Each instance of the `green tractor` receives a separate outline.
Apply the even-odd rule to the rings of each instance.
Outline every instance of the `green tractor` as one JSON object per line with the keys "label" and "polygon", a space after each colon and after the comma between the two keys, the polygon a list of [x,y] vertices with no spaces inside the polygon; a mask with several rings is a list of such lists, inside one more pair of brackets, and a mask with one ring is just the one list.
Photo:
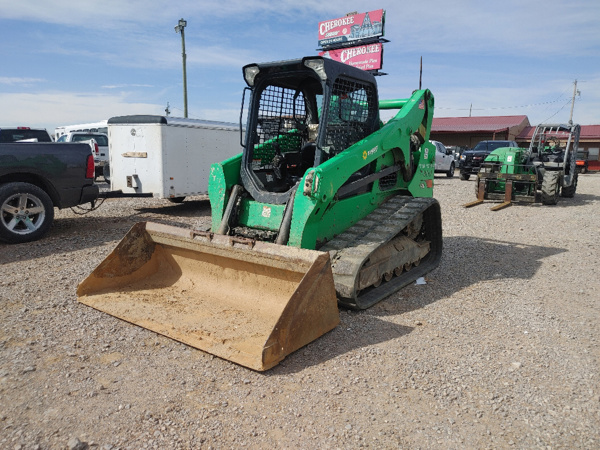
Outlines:
{"label": "green tractor", "polygon": [[539,202],[545,205],[556,205],[560,196],[571,198],[575,195],[577,184],[577,171],[576,160],[580,131],[579,124],[543,124],[536,127],[529,148],[504,147],[495,150],[487,156],[478,173],[476,188],[476,200],[463,206],[468,207],[476,206],[488,199],[502,202],[490,209],[495,211],[511,205],[513,201],[534,203]]}

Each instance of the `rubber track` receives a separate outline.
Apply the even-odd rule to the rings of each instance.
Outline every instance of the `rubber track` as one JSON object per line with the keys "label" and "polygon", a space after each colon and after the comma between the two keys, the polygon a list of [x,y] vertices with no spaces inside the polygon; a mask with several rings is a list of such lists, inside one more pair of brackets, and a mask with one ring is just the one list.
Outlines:
{"label": "rubber track", "polygon": [[[380,301],[434,269],[439,264],[442,248],[442,237],[441,214],[439,204],[434,198],[415,198],[407,196],[396,196],[389,200],[369,215],[324,245],[318,250],[330,252],[335,285],[339,303],[343,306],[353,309],[365,309]],[[421,213],[424,213],[423,220],[426,231],[426,239],[430,241],[430,251],[420,264],[399,276],[395,276],[388,282],[384,282],[377,288],[367,288],[357,296],[356,283],[361,268],[368,259],[372,252],[395,237]]]}

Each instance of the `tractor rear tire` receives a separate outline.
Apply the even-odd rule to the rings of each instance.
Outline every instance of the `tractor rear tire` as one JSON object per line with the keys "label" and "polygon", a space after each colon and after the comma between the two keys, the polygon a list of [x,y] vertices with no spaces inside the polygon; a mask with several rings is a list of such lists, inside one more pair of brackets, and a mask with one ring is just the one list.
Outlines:
{"label": "tractor rear tire", "polygon": [[550,171],[546,170],[544,174],[542,183],[541,192],[541,196],[542,204],[547,205],[556,205],[558,201],[560,189],[560,185],[561,173],[558,171]]}
{"label": "tractor rear tire", "polygon": [[561,192],[561,196],[567,198],[573,198],[576,192],[577,185],[578,179],[578,175],[576,171],[573,178],[573,182],[571,186],[563,186]]}

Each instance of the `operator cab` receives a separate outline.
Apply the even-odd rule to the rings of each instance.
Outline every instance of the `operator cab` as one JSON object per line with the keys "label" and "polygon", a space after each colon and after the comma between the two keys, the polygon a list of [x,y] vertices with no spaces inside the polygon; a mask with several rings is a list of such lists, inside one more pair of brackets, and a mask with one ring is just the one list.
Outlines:
{"label": "operator cab", "polygon": [[374,132],[379,125],[377,88],[374,77],[366,72],[335,61],[318,57],[297,60],[244,66],[244,77],[252,93],[249,108],[241,173],[243,185],[256,201],[283,205],[309,168],[317,166]]}

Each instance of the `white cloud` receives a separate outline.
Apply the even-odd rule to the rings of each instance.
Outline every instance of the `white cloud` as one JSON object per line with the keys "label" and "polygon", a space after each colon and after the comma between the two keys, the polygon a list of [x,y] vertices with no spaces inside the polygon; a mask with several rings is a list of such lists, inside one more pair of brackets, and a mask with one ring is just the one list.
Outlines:
{"label": "white cloud", "polygon": [[[63,124],[104,119],[114,115],[138,113],[163,114],[167,100],[173,105],[181,96],[181,40],[173,29],[180,17],[187,19],[186,42],[189,93],[195,93],[200,109],[191,101],[189,107],[203,118],[230,120],[239,114],[222,101],[243,88],[241,68],[245,63],[293,58],[315,53],[318,21],[343,16],[347,11],[386,8],[386,37],[392,41],[385,46],[384,69],[391,76],[378,78],[382,98],[406,97],[418,84],[418,55],[425,55],[423,86],[431,89],[436,97],[437,116],[467,115],[472,102],[474,115],[528,114],[532,122],[552,116],[570,98],[573,79],[580,79],[581,96],[575,104],[574,118],[583,123],[598,123],[600,106],[600,29],[596,22],[600,14],[600,1],[576,0],[565,5],[563,0],[532,1],[506,0],[501,8],[485,2],[428,0],[410,3],[385,0],[368,7],[363,1],[271,0],[183,1],[167,4],[158,0],[147,0],[88,2],[25,0],[19,2],[0,0],[0,21],[21,20],[31,29],[19,43],[23,54],[41,52],[64,72],[50,77],[33,59],[20,66],[0,67],[0,86],[13,91],[13,97],[0,93],[0,100],[6,112],[10,107],[21,112],[14,118],[27,124],[35,118],[40,126],[48,119]],[[98,96],[66,91],[73,85],[80,91],[98,92],[99,88],[119,92]],[[58,94],[39,90],[40,83],[63,90]],[[34,83],[39,91],[32,97],[14,91],[30,92]],[[568,117],[569,106],[554,117]],[[49,79],[36,78],[40,73]]]}
{"label": "white cloud", "polygon": [[10,116],[2,117],[1,126],[25,126],[45,128],[52,133],[57,126],[101,121],[114,116],[136,114],[164,114],[164,107],[156,104],[135,102],[129,102],[126,95],[92,95],[83,93],[61,92],[33,94],[24,93],[12,94],[0,93],[0,103],[5,111],[10,111]]}
{"label": "white cloud", "polygon": [[46,81],[40,78],[33,78],[23,77],[25,78],[17,77],[0,77],[0,84],[9,85],[13,86],[16,85],[28,86],[39,83]]}
{"label": "white cloud", "polygon": [[151,88],[155,86],[148,84],[119,84],[117,85],[105,85],[101,86],[101,88],[106,89],[121,89],[134,87],[138,87]]}
{"label": "white cloud", "polygon": [[382,8],[386,10],[386,35],[405,51],[413,50],[447,52],[483,51],[492,52],[519,52],[534,55],[542,53],[556,55],[568,52],[584,52],[597,44],[599,36],[597,20],[600,15],[600,1],[576,0],[565,4],[564,0],[551,0],[539,1],[505,0],[501,6],[484,2],[475,3],[471,0],[456,0],[450,4],[445,0],[424,0],[420,2],[399,2],[395,0],[383,0],[369,7],[361,0],[333,0],[326,2],[315,0],[209,0],[185,0],[168,4],[161,0],[113,0],[74,2],[70,0],[23,0],[19,2],[0,0],[0,18],[58,24],[129,35],[146,32],[170,22],[169,30],[173,30],[180,16],[188,20],[188,30],[202,29],[207,38],[214,35],[226,37],[231,31],[239,35],[250,29],[254,31],[251,40],[235,44],[248,48],[267,37],[259,31],[271,25],[305,21],[307,29],[315,28],[312,37],[316,40],[316,24],[322,20],[342,16],[348,12]]}
{"label": "white cloud", "polygon": [[23,0],[17,3],[10,0],[0,0],[0,18],[43,22],[74,26],[83,26],[98,29],[113,29],[133,24],[144,26],[160,23],[166,19],[173,20],[173,30],[180,17],[186,18],[193,17],[200,23],[209,23],[215,19],[230,18],[243,22],[249,18],[255,21],[256,17],[265,14],[274,17],[287,17],[305,14],[310,17],[318,11],[334,14],[338,11],[346,11],[347,7],[341,2],[330,2],[325,4],[316,0],[307,0],[300,2],[293,0],[226,0],[205,0],[201,2],[190,0],[167,4],[161,0],[113,0],[74,2],[70,0],[54,0],[50,2],[43,0]]}

